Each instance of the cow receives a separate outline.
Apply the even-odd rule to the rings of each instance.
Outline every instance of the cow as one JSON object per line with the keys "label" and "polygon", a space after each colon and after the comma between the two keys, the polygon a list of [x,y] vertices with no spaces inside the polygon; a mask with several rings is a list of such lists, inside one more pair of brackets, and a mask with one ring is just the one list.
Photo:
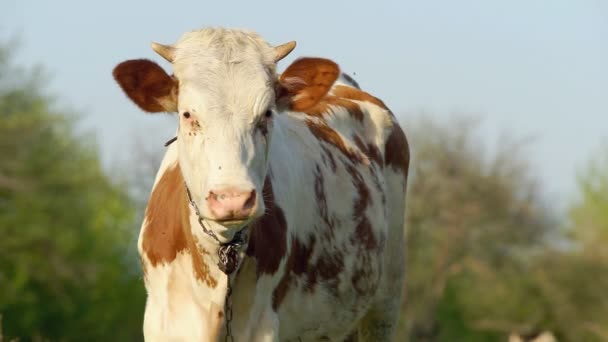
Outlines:
{"label": "cow", "polygon": [[294,49],[295,41],[273,47],[253,31],[223,28],[206,28],[185,33],[174,45],[151,44],[154,51],[173,65],[173,75],[150,60],[139,59],[122,62],[113,69],[114,78],[128,97],[145,112],[174,112],[178,120],[176,140],[168,146],[157,174],[145,212],[138,243],[147,295],[143,327],[145,341],[215,341],[226,338],[240,341],[390,341],[398,321],[404,277],[404,230],[405,198],[409,164],[409,149],[406,137],[393,114],[381,100],[361,90],[353,80],[343,75],[336,63],[328,59],[307,57],[295,60],[279,76],[276,64]]}

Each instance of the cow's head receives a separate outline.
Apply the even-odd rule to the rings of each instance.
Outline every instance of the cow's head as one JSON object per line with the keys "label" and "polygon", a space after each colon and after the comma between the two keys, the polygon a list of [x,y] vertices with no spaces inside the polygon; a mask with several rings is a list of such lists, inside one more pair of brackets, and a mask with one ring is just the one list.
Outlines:
{"label": "cow's head", "polygon": [[244,31],[224,29],[205,29],[187,33],[175,44],[170,46],[153,43],[151,48],[173,65],[174,74],[170,75],[154,62],[147,60],[128,60],[116,66],[113,73],[116,80],[130,99],[146,112],[176,112],[179,119],[177,138],[179,161],[184,179],[203,217],[212,223],[214,230],[227,235],[253,218],[261,216],[265,210],[262,195],[263,186],[268,168],[270,145],[273,134],[273,118],[282,110],[304,110],[315,105],[327,92],[339,74],[338,66],[330,60],[315,58],[302,58],[290,65],[279,78],[275,71],[276,63],[293,50],[295,41],[272,47],[256,34]]}

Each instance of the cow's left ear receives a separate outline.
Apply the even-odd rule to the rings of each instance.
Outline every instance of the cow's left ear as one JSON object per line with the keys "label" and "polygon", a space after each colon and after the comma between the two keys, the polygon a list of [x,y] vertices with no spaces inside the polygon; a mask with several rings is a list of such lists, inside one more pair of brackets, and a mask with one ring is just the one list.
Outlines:
{"label": "cow's left ear", "polygon": [[292,63],[279,77],[277,93],[277,108],[297,111],[302,111],[310,108],[317,104],[327,93],[338,77],[340,72],[338,65],[334,62],[330,60],[321,58],[300,58]]}

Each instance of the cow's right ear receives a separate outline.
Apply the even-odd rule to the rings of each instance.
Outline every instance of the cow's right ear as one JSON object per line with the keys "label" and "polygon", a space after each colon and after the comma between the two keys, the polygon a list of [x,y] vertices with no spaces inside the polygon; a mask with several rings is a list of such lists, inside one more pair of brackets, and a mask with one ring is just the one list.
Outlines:
{"label": "cow's right ear", "polygon": [[169,75],[157,64],[151,61],[143,59],[129,60],[121,63],[116,66],[113,71],[113,75],[118,84],[129,98],[143,110],[147,112],[177,112],[177,105],[178,83],[176,78]]}

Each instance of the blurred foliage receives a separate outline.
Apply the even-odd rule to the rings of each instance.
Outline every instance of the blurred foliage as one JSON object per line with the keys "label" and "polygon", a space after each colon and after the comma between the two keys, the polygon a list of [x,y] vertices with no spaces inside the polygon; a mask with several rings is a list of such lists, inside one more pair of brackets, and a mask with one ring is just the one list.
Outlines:
{"label": "blurred foliage", "polygon": [[136,247],[130,244],[134,223],[134,205],[121,184],[112,181],[104,172],[100,163],[96,145],[87,134],[75,134],[75,122],[78,117],[55,110],[54,100],[44,95],[38,72],[18,69],[12,65],[8,47],[0,48],[0,213],[0,312],[3,316],[4,333],[8,338],[17,336],[24,340],[68,340],[75,341],[140,340],[144,301],[144,290],[140,277],[135,270],[139,267],[125,257],[128,250]]}
{"label": "blurred foliage", "polygon": [[526,162],[524,144],[512,141],[499,141],[491,159],[476,138],[476,122],[462,118],[441,124],[422,118],[407,128],[413,149],[412,176],[408,193],[407,224],[408,251],[406,295],[398,340],[421,341],[501,341],[511,332],[530,334],[546,330],[553,331],[561,341],[608,341],[608,299],[603,293],[608,286],[608,265],[605,248],[599,246],[608,243],[608,163],[600,167],[595,164],[580,179],[582,199],[572,210],[572,226],[568,231],[543,204],[539,189]]}
{"label": "blurred foliage", "polygon": [[570,216],[572,223],[572,233],[576,241],[578,241],[582,249],[581,253],[590,256],[598,258],[608,263],[608,248],[605,247],[608,240],[608,146],[600,154],[596,160],[592,160],[584,171],[579,176],[579,183],[580,198],[579,202],[573,205],[570,211]]}

